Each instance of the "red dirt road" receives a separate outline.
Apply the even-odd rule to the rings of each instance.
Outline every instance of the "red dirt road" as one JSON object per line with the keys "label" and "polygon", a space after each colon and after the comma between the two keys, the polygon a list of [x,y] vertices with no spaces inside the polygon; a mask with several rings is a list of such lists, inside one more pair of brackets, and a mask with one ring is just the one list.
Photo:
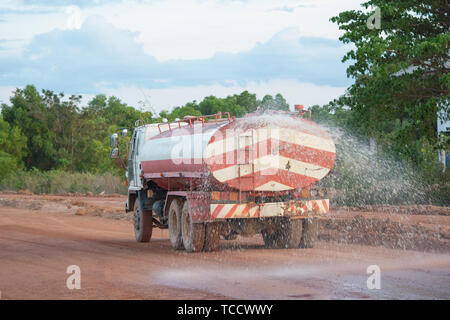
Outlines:
{"label": "red dirt road", "polygon": [[[135,243],[132,225],[123,211],[123,197],[81,197],[39,196],[0,194],[0,290],[2,299],[214,299],[218,298],[261,299],[450,299],[450,250],[447,240],[439,238],[426,244],[433,245],[439,241],[436,252],[427,252],[389,248],[390,242],[383,247],[350,243],[337,243],[340,224],[333,225],[321,236],[321,240],[314,249],[292,249],[286,250],[264,249],[261,237],[239,238],[234,241],[221,241],[221,252],[189,254],[171,249],[166,230],[155,229],[151,243]],[[450,222],[448,215],[436,215],[425,221],[425,216],[411,218],[412,223],[420,223],[437,232],[448,229]],[[367,277],[366,270],[369,265],[378,265],[381,270],[381,290],[369,290],[366,285]],[[81,269],[81,290],[69,290],[66,286],[68,265],[78,265]],[[335,219],[343,219],[343,213],[337,213]],[[348,219],[352,220],[356,212],[351,212]],[[400,219],[396,215],[392,220]]]}

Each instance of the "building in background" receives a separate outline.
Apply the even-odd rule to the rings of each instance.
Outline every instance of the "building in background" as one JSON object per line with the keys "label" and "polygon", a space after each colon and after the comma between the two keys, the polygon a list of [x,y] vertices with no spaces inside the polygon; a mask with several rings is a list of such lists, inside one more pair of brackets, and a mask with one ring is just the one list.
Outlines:
{"label": "building in background", "polygon": [[[438,125],[437,127],[438,135],[442,140],[440,141],[444,141],[444,137],[450,137],[450,121],[442,122],[440,118],[438,114]],[[448,147],[447,149],[443,149],[439,151],[439,161],[443,163],[444,167],[444,171],[445,171],[450,161],[450,151]]]}

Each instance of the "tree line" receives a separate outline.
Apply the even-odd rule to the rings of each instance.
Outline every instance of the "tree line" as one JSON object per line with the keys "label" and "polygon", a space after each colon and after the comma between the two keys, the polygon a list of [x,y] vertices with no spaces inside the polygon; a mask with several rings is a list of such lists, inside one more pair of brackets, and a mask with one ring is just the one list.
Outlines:
{"label": "tree line", "polygon": [[122,172],[109,158],[109,135],[121,127],[132,128],[137,118],[147,123],[158,123],[165,119],[172,121],[188,115],[203,115],[214,114],[220,111],[239,117],[260,107],[267,109],[289,110],[289,106],[281,93],[274,96],[267,95],[261,100],[247,91],[224,98],[219,98],[212,95],[204,98],[201,102],[193,101],[174,108],[170,111],[164,110],[156,114],[130,106],[113,96],[109,97],[100,94],[91,99],[86,106],[81,106],[82,95],[72,95],[67,97],[62,93],[56,93],[50,90],[38,91],[35,86],[29,85],[22,89],[17,88],[10,99],[10,104],[2,104],[0,122],[0,179],[17,170],[29,170],[33,168],[44,171],[53,169],[71,172],[86,172],[97,173],[114,172],[118,174]]}

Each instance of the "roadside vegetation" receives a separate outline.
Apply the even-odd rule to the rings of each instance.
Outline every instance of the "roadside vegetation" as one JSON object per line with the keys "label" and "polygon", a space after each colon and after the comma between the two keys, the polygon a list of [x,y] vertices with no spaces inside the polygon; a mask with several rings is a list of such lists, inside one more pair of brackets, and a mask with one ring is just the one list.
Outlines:
{"label": "roadside vegetation", "polygon": [[85,194],[89,192],[93,194],[126,194],[127,188],[122,177],[110,173],[94,174],[96,173],[69,172],[61,170],[52,170],[46,171],[34,169],[29,171],[21,170],[14,172],[3,178],[0,182],[0,190],[27,190],[36,194],[61,194],[74,193]]}

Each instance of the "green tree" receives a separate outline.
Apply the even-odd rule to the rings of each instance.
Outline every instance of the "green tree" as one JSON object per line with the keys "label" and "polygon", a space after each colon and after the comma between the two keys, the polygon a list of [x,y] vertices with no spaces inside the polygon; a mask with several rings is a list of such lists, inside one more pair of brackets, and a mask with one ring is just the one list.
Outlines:
{"label": "green tree", "polygon": [[279,94],[276,94],[275,98],[270,95],[268,95],[264,96],[261,102],[261,106],[265,109],[269,109],[280,110],[289,111],[289,105],[281,94],[277,93]]}
{"label": "green tree", "polygon": [[184,106],[180,107],[175,107],[170,114],[167,115],[169,121],[175,121],[173,120],[178,119],[182,120],[185,116],[200,116],[202,115],[200,111],[199,112],[198,107],[195,102],[190,102],[192,103],[188,103]]}
{"label": "green tree", "polygon": [[0,150],[0,181],[9,175],[19,170],[20,166],[20,162],[14,157],[10,154]]}
{"label": "green tree", "polygon": [[11,127],[8,122],[4,121],[0,116],[0,150],[4,152],[9,154],[17,160],[17,161],[22,162],[22,159],[26,156],[27,152],[27,139],[22,133],[19,127]]}
{"label": "green tree", "polygon": [[23,167],[23,163],[22,159],[26,156],[26,149],[27,141],[25,136],[23,135],[18,127],[12,127],[0,117],[0,180]]}
{"label": "green tree", "polygon": [[122,102],[119,98],[112,96],[108,98],[104,95],[101,94],[96,96],[89,102],[87,108],[83,111],[96,118],[102,118],[102,121],[109,124],[115,124],[121,127],[133,127],[136,120],[140,119],[147,123],[152,123],[152,114],[148,111],[141,111]]}
{"label": "green tree", "polygon": [[323,106],[315,105],[311,106],[309,109],[312,113],[312,121],[328,124],[337,127],[344,128],[348,128],[352,121],[352,114],[351,110],[343,106],[330,104],[327,104]]}
{"label": "green tree", "polygon": [[[344,33],[340,40],[347,44],[352,44],[354,48],[344,56],[343,61],[351,63],[347,70],[347,75],[355,79],[354,83],[348,90],[348,94],[335,101],[335,105],[348,106],[352,111],[352,127],[360,134],[376,138],[384,148],[410,160],[417,164],[423,162],[423,152],[432,152],[438,145],[436,130],[438,110],[448,119],[450,77],[448,73],[450,26],[448,0],[428,0],[424,1],[404,0],[372,0],[361,4],[366,10],[346,11],[331,19]],[[369,28],[367,22],[374,12],[367,10],[376,6],[381,14],[381,28]]]}
{"label": "green tree", "polygon": [[242,116],[246,112],[245,108],[237,104],[235,100],[231,96],[224,99],[219,98],[212,96],[205,97],[201,103],[200,101],[199,108],[200,112],[204,115],[208,115],[215,114],[219,112],[229,112],[231,116],[238,116],[236,117]]}
{"label": "green tree", "polygon": [[14,93],[10,100],[12,105],[2,105],[2,111],[3,119],[13,127],[18,127],[27,139],[27,147],[28,151],[25,163],[27,168],[35,167],[41,169],[49,169],[56,166],[57,158],[57,152],[53,143],[56,134],[51,130],[49,110],[46,104],[34,86],[29,85],[22,89],[17,89]]}
{"label": "green tree", "polygon": [[233,95],[232,98],[235,99],[235,104],[241,106],[245,109],[246,112],[254,112],[257,108],[259,104],[259,102],[257,99],[256,94],[252,94],[247,91],[243,91],[241,94],[237,95]]}

